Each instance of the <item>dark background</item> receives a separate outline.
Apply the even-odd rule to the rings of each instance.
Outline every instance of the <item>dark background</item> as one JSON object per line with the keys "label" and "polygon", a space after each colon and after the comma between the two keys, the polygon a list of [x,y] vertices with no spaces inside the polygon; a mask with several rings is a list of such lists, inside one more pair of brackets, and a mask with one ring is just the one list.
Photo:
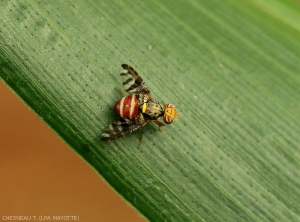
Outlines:
{"label": "dark background", "polygon": [[146,221],[141,215],[124,201],[83,159],[79,156],[53,131],[32,111],[0,80],[0,221],[3,221],[3,216],[51,216],[79,216],[80,221],[106,221],[139,222]]}

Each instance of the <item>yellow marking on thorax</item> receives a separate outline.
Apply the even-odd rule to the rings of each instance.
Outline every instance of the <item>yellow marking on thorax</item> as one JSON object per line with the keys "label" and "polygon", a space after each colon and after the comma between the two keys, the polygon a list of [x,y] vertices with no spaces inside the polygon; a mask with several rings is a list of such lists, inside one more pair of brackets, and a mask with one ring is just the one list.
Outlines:
{"label": "yellow marking on thorax", "polygon": [[142,113],[145,113],[147,108],[147,104],[145,103],[143,103],[142,108]]}

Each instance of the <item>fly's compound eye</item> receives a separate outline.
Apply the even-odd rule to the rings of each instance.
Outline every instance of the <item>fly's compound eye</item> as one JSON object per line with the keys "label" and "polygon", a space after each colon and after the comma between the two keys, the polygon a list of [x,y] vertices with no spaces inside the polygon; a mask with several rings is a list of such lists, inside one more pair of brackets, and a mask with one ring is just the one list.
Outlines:
{"label": "fly's compound eye", "polygon": [[166,104],[163,118],[165,123],[167,124],[171,124],[174,120],[175,117],[177,117],[175,109],[175,106],[171,104]]}

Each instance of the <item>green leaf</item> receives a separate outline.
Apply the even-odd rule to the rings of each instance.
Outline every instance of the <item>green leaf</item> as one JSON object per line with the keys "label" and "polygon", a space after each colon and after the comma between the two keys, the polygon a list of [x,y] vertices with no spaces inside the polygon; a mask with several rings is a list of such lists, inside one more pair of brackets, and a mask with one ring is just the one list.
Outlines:
{"label": "green leaf", "polygon": [[[121,195],[151,221],[300,221],[300,173],[300,124],[300,74],[299,58],[300,54],[300,6],[295,0],[251,0],[239,1],[235,0],[221,1],[214,0],[164,1],[117,1],[13,1],[1,0],[0,5],[0,46],[1,78],[64,140],[92,166]],[[139,145],[140,132],[135,132],[118,140],[110,142],[99,141],[102,128],[118,119],[113,110],[114,103],[122,96],[118,89],[123,82],[119,74],[122,62],[131,65],[139,72],[149,87],[155,99],[174,104],[181,113],[179,121],[165,127],[161,134],[152,123],[144,127],[143,145]]]}

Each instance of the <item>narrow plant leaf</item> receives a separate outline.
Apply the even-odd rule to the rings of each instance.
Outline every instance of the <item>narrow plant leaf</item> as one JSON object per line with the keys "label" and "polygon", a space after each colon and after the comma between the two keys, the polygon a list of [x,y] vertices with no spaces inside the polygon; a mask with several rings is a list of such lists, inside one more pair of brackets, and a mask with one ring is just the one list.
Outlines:
{"label": "narrow plant leaf", "polygon": [[[29,1],[1,0],[0,5],[0,49],[1,77],[49,126],[93,167],[121,195],[151,221],[300,221],[300,174],[300,127],[299,123],[300,113],[300,68],[299,64],[300,50],[300,5],[294,0],[281,1],[237,0],[219,1],[215,0],[137,1],[126,2],[117,0],[109,1]],[[119,90],[123,80],[119,75],[122,62],[131,65],[139,72],[149,87],[154,98],[166,103],[173,103],[181,113],[180,120],[165,127],[161,134],[153,124],[144,127],[143,145],[139,145],[140,132],[135,132],[116,141],[106,142],[100,140],[102,128],[118,118],[113,111],[114,103],[122,96]]]}

